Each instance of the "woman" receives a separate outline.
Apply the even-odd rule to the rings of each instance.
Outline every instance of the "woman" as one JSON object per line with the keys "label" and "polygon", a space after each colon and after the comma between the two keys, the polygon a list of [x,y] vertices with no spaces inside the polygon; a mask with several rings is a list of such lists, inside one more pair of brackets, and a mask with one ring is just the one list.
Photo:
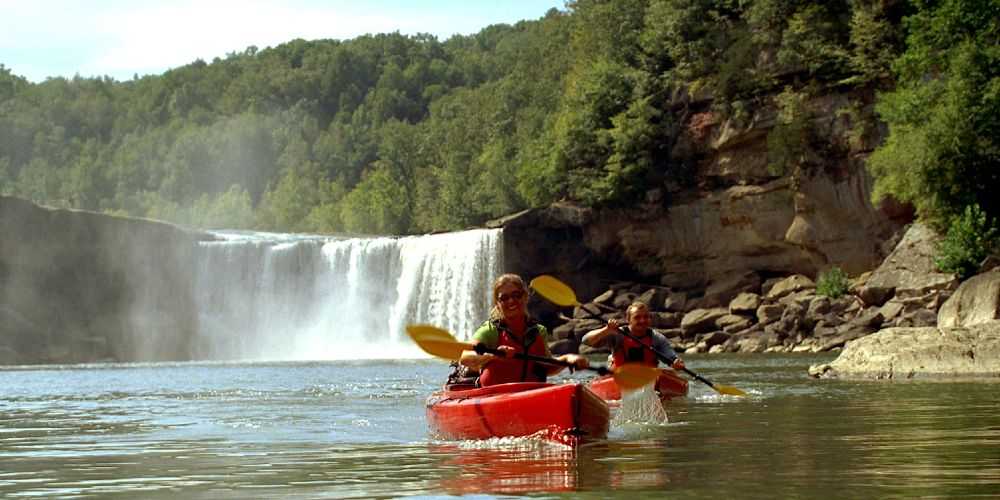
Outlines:
{"label": "woman", "polygon": [[[493,307],[488,320],[475,331],[472,341],[498,351],[500,355],[486,353],[481,355],[471,350],[462,352],[460,363],[481,373],[477,383],[482,387],[511,382],[545,382],[547,377],[561,371],[565,366],[537,362],[513,357],[517,353],[524,353],[535,356],[551,358],[548,343],[547,329],[529,316],[527,310],[529,295],[524,281],[516,274],[503,274],[493,284]],[[589,367],[589,363],[585,357],[574,354],[566,354],[555,359],[574,365],[577,369]]]}
{"label": "woman", "polygon": [[[683,361],[676,353],[665,336],[651,329],[652,318],[647,304],[638,301],[631,304],[626,311],[627,326],[620,326],[617,319],[610,319],[605,327],[593,330],[584,335],[581,341],[587,345],[596,346],[607,340],[611,342],[612,354],[612,366],[619,367],[628,362],[639,362],[653,367],[658,366],[659,358],[658,353],[662,354],[666,362],[676,370],[683,370],[685,366]],[[634,339],[621,332],[628,332]]]}

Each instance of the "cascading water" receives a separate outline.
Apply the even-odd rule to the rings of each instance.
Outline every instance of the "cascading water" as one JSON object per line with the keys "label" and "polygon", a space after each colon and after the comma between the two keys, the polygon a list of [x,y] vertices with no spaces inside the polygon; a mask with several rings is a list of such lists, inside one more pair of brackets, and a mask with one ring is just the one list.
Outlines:
{"label": "cascading water", "polygon": [[200,247],[197,293],[199,326],[196,353],[199,358],[273,360],[408,358],[427,356],[408,339],[404,330],[406,323],[428,323],[445,328],[460,338],[467,338],[488,313],[491,283],[502,270],[501,230],[473,230],[461,232],[398,238],[340,238],[259,233],[219,233],[220,241],[204,242]]}

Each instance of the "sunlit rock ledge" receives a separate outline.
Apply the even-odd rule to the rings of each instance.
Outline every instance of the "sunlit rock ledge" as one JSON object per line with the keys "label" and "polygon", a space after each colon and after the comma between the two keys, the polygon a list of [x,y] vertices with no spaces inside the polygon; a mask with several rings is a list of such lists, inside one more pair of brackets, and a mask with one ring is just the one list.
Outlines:
{"label": "sunlit rock ledge", "polygon": [[955,377],[1000,377],[1000,320],[966,327],[940,327],[889,328],[848,343],[838,358],[829,364],[813,365],[809,370],[810,376],[825,378],[870,379],[897,379]]}

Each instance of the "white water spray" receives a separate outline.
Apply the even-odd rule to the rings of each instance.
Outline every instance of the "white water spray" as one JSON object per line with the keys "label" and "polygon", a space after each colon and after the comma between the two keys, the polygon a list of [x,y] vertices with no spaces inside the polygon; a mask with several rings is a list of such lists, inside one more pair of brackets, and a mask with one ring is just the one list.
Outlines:
{"label": "white water spray", "polygon": [[342,239],[257,233],[225,233],[223,241],[202,243],[197,288],[199,308],[198,357],[213,359],[292,360],[315,359],[362,359],[426,357],[403,332],[407,323],[428,323],[445,328],[460,338],[467,338],[488,313],[491,283],[502,270],[501,230],[475,230],[435,235],[398,238],[358,238]]}

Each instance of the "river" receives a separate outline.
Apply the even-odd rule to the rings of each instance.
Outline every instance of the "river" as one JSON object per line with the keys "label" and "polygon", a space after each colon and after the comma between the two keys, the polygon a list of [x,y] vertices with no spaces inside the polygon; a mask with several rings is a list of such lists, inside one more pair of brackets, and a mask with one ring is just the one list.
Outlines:
{"label": "river", "polygon": [[0,369],[0,496],[7,498],[306,498],[441,497],[458,495],[616,498],[777,498],[994,497],[1000,493],[1000,380],[856,382],[808,379],[805,367],[832,356],[796,355],[688,355],[688,366],[713,380],[748,391],[750,398],[721,397],[693,380],[689,397],[668,403],[666,422],[616,418],[607,440],[571,449],[529,439],[454,442],[438,441],[428,434],[424,412],[424,398],[439,386],[449,369],[439,360],[204,363],[17,367]]}

